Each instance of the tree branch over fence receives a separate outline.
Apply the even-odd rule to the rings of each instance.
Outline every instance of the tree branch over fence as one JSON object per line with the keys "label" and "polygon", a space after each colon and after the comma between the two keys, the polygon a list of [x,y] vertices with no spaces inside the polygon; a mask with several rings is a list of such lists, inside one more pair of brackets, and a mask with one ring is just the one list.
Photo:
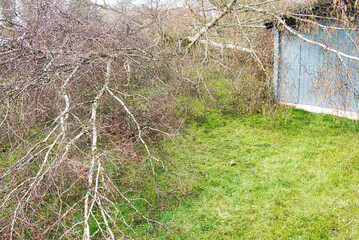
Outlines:
{"label": "tree branch over fence", "polygon": [[306,37],[295,30],[286,24],[286,23],[280,15],[270,12],[269,10],[258,8],[253,7],[249,5],[237,4],[240,8],[250,11],[261,13],[274,18],[286,29],[293,34],[297,36],[301,39],[311,44],[319,46],[325,50],[329,51],[352,60],[359,61],[359,57],[358,57],[344,53],[325,44],[313,40]]}
{"label": "tree branch over fence", "polygon": [[327,51],[329,51],[343,57],[357,61],[359,61],[359,57],[358,57],[344,53],[325,44],[313,40],[306,37],[293,29],[294,28],[289,27],[281,17],[274,15],[273,15],[278,21],[279,23],[285,27],[288,31],[297,36],[301,39],[311,44],[316,45],[322,48]]}

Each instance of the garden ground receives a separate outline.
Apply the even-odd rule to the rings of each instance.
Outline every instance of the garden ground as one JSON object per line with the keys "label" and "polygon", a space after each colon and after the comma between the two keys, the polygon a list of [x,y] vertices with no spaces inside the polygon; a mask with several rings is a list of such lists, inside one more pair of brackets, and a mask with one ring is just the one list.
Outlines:
{"label": "garden ground", "polygon": [[188,180],[192,195],[180,203],[175,209],[162,212],[162,221],[170,221],[172,232],[171,236],[175,239],[344,239],[359,239],[358,219],[359,215],[359,176],[358,127],[355,121],[305,112],[297,109],[279,109],[275,117],[266,117],[262,115],[254,115],[247,117],[241,117],[215,112],[208,113],[202,120],[192,123],[191,133],[181,141],[182,151],[173,150],[173,155],[178,162],[191,160],[193,166],[187,176],[198,175],[197,180]]}

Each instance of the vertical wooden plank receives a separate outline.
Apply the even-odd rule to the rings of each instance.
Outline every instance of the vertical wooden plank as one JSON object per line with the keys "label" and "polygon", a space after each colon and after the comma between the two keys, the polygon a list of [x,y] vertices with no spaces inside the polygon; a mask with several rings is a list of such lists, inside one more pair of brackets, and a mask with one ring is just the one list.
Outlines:
{"label": "vertical wooden plank", "polygon": [[[322,78],[324,73],[323,69],[324,63],[324,54],[322,48],[318,46],[302,41],[301,44],[300,74],[301,79],[300,84],[299,103],[301,104],[313,106],[319,106],[321,101],[323,98],[320,93],[322,84],[320,83],[320,79]],[[309,38],[318,40],[319,36],[321,33],[316,30],[313,30],[308,33],[303,33]]]}
{"label": "vertical wooden plank", "polygon": [[279,29],[275,28],[274,29],[274,54],[273,73],[273,93],[276,100],[280,100],[279,97],[279,91],[278,93],[279,88],[280,70],[280,63],[279,65],[280,59],[280,54],[281,36],[281,32]]}
{"label": "vertical wooden plank", "polygon": [[281,52],[280,50],[279,72],[280,76],[279,81],[279,86],[278,90],[279,96],[279,100],[283,102],[294,103],[298,103],[299,78],[300,50],[300,46],[301,42],[299,38],[288,32],[283,32],[283,36],[281,40]]}

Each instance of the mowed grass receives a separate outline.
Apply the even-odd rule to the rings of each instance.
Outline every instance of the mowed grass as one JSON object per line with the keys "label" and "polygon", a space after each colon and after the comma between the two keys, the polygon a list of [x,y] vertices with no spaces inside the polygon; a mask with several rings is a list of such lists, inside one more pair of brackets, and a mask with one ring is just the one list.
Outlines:
{"label": "mowed grass", "polygon": [[179,162],[191,159],[193,166],[190,175],[194,174],[199,177],[190,184],[193,193],[191,198],[183,200],[179,206],[172,211],[162,213],[164,217],[172,216],[171,225],[176,227],[172,234],[172,239],[359,239],[359,170],[358,133],[356,121],[315,114],[295,109],[281,109],[279,114],[275,117],[266,118],[261,115],[253,115],[249,117],[238,117],[210,112],[202,119],[202,123],[192,122],[192,134],[187,136],[181,144],[183,152],[174,150],[173,155]]}

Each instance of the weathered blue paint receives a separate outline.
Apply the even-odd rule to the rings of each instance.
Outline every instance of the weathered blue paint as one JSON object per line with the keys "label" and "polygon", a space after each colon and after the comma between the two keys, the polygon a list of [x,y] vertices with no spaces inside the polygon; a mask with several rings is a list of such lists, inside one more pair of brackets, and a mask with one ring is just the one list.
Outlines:
{"label": "weathered blue paint", "polygon": [[[359,62],[339,56],[320,47],[304,41],[294,34],[287,32],[282,32],[275,28],[274,55],[274,92],[277,100],[288,103],[308,105],[334,109],[346,111],[359,112]],[[305,36],[315,41],[323,43],[342,52],[355,56],[359,56],[359,31],[353,31],[349,33],[342,30],[330,30],[331,34],[321,28],[317,28],[301,33]],[[326,25],[331,24],[327,22]]]}
{"label": "weathered blue paint", "polygon": [[274,94],[276,99],[279,99],[279,87],[280,71],[281,73],[279,61],[280,59],[280,46],[281,38],[280,40],[281,35],[279,30],[275,28],[274,29],[274,59],[273,70],[274,68],[273,75],[274,82],[273,85],[273,92]]}

